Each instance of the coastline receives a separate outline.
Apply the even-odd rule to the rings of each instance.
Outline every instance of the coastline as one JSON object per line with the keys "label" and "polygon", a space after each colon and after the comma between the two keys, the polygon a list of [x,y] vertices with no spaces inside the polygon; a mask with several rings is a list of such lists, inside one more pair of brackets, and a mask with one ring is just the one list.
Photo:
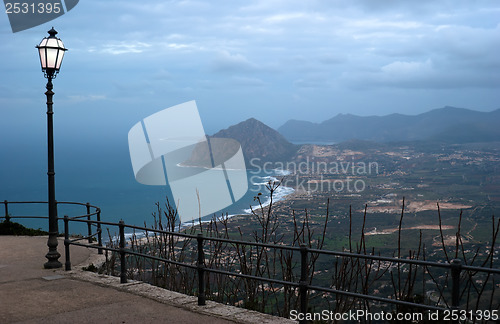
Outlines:
{"label": "coastline", "polygon": [[[249,177],[249,180],[255,180],[249,188],[247,195],[254,198],[259,192],[262,193],[261,198],[263,208],[269,207],[270,201],[269,192],[265,187],[270,181],[277,182],[281,181],[285,177],[291,173],[285,170],[273,170],[273,172],[267,172],[258,174],[254,173],[253,177]],[[193,227],[203,224],[209,223],[215,219],[237,219],[253,215],[250,208],[251,205],[255,213],[260,211],[260,206],[257,201],[253,201],[245,206],[240,206],[238,212],[228,213],[229,212],[216,213],[202,217],[201,219],[196,219],[186,222],[181,222],[180,227],[176,226],[176,231],[183,230]],[[280,185],[273,195],[273,205],[277,203],[283,203],[303,194],[295,188]],[[145,234],[136,232],[135,235],[139,238]],[[126,233],[127,236],[134,234],[132,233]],[[252,173],[252,170],[247,170],[247,172]]]}
{"label": "coastline", "polygon": [[[259,190],[255,191],[254,187],[254,196],[257,196],[258,193],[262,193],[261,198],[262,196],[262,208],[268,207],[270,203],[269,193],[265,187],[270,181],[275,183],[281,181],[282,178],[291,173],[285,170],[284,170],[272,170],[276,172],[257,175],[255,173],[253,177],[257,176],[261,181],[256,183],[252,183],[253,186],[259,186]],[[273,204],[289,200],[296,196],[297,192],[295,188],[280,185],[277,189],[273,196]],[[261,207],[255,200],[254,204],[250,204],[250,206],[241,210],[241,212],[229,214],[227,213],[221,216],[224,218],[230,219],[242,217],[247,217],[252,215],[251,207],[256,213]],[[182,229],[199,225],[200,223],[200,219],[180,224]],[[207,215],[201,219],[201,223],[209,223],[216,217],[217,219],[221,217],[216,215]],[[251,172],[251,169],[246,171]]]}

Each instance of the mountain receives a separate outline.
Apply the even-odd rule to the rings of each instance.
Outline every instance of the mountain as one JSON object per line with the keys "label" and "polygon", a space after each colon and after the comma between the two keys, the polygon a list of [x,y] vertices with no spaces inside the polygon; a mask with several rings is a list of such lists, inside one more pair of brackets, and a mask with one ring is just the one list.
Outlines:
{"label": "mountain", "polygon": [[425,140],[430,139],[458,143],[485,141],[500,141],[500,133],[497,126],[500,122],[500,109],[490,112],[480,112],[462,108],[448,107],[449,106],[413,116],[397,114],[382,116],[371,116],[363,117],[350,114],[340,114],[330,119],[320,123],[314,123],[305,121],[289,120],[277,130],[289,141],[298,141],[325,142],[329,141],[338,142],[354,139],[383,142]]}
{"label": "mountain", "polygon": [[252,159],[254,159],[253,164],[261,164],[268,161],[286,161],[297,152],[298,147],[285,139],[280,133],[254,118],[251,118],[247,120],[219,131],[209,138],[230,138],[238,141],[241,145],[247,166]]}
{"label": "mountain", "polygon": [[432,140],[450,143],[476,143],[485,142],[500,141],[500,129],[498,119],[486,122],[472,122],[461,124],[457,124],[446,129],[446,130],[435,135],[429,138]]}

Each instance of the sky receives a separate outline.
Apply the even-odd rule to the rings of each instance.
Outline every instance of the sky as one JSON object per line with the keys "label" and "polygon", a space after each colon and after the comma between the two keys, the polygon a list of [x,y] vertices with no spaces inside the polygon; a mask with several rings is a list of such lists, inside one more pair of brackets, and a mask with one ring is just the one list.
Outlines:
{"label": "sky", "polygon": [[500,66],[500,1],[431,0],[407,1],[386,0],[344,1],[332,0],[178,1],[82,0],[74,9],[53,21],[13,34],[6,13],[0,19],[0,41],[2,45],[2,58],[0,92],[0,138],[15,138],[14,143],[26,140],[45,129],[45,84],[35,47],[53,25],[68,49],[60,73],[54,82],[55,127],[61,141],[65,139],[99,141],[108,138],[125,139],[129,129],[140,120],[162,109],[195,99],[206,131],[209,135],[253,116],[275,129],[291,118],[319,122],[341,113],[361,115],[417,114],[449,105],[483,111],[499,109]]}
{"label": "sky", "polygon": [[0,200],[43,200],[46,195],[47,144],[45,82],[35,47],[53,26],[68,49],[59,74],[54,81],[54,123],[57,200],[89,201],[106,209],[114,221],[123,216],[124,210],[129,214],[149,213],[154,202],[163,199],[164,189],[141,185],[135,182],[128,151],[128,132],[139,121],[168,107],[195,100],[206,133],[211,134],[249,118],[255,118],[276,129],[290,119],[320,122],[340,114],[381,115],[396,113],[414,115],[447,105],[482,111],[490,111],[500,108],[500,1],[462,0],[255,0],[247,1],[225,0],[198,1],[160,0],[137,1],[125,0],[82,0],[72,10],[50,22],[13,34],[6,14],[0,14],[1,73],[0,84]]}

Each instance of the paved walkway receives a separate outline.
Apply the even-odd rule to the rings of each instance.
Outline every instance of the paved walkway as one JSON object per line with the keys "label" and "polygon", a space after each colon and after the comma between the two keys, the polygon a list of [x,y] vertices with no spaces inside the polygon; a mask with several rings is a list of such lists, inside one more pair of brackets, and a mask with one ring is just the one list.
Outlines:
{"label": "paved walkway", "polygon": [[[61,269],[55,270],[44,270],[47,237],[0,236],[0,323],[165,323],[293,323],[292,321],[242,309],[210,302],[205,306],[197,306],[195,297],[175,293],[140,282],[133,282],[121,285],[118,278],[81,271],[81,267],[97,260],[96,250],[73,246],[71,248],[73,271],[67,272]],[[62,256],[59,260],[64,263],[64,246],[61,240],[58,249]]]}

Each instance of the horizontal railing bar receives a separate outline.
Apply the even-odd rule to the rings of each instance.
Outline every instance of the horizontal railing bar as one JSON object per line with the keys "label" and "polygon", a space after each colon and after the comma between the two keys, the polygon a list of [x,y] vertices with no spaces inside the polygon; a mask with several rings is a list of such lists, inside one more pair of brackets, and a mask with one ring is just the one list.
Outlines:
{"label": "horizontal railing bar", "polygon": [[[48,219],[48,216],[41,216],[23,215],[18,215],[16,216],[9,216],[9,218],[24,218],[43,219]],[[96,213],[82,215],[71,217],[68,219],[72,220],[86,217],[91,216],[97,215],[97,211]],[[64,218],[63,217],[59,217],[56,219],[60,220],[64,220]],[[7,218],[4,216],[0,216],[0,218]],[[89,220],[91,221],[89,222],[97,222],[95,221]]]}
{"label": "horizontal railing bar", "polygon": [[[46,204],[49,202],[45,201],[7,201],[7,204]],[[87,204],[86,203],[67,201],[56,201],[57,204],[63,204],[74,205],[87,206]],[[100,209],[98,206],[90,205],[88,206],[92,208]],[[0,201],[0,203],[5,204],[5,201]]]}
{"label": "horizontal railing bar", "polygon": [[[298,247],[284,246],[254,242],[226,239],[225,238],[207,237],[204,236],[202,239],[212,241],[223,242],[235,244],[247,245],[287,250],[298,251],[301,249]],[[125,224],[124,227],[127,228],[145,231],[146,232],[153,232],[162,234],[178,236],[187,238],[196,239],[197,237],[196,235],[162,230],[149,228],[141,226],[129,225]],[[89,222],[98,224],[98,223],[106,225],[119,226],[119,224],[100,221],[70,218],[70,221],[73,221],[89,223]]]}
{"label": "horizontal railing bar", "polygon": [[[118,228],[119,224],[117,223],[102,221],[92,220],[82,219],[78,219],[70,218],[67,220],[75,222],[87,223],[91,222],[90,223],[100,224],[102,225],[117,226]],[[59,218],[59,219],[63,220],[63,218]],[[86,215],[85,215],[83,216],[88,216]]]}
{"label": "horizontal railing bar", "polygon": [[197,236],[192,234],[188,234],[179,232],[173,232],[155,229],[145,227],[141,226],[129,225],[125,224],[124,227],[127,228],[135,229],[144,231],[149,232],[154,232],[163,234],[172,235],[189,238],[196,239]]}
{"label": "horizontal railing bar", "polygon": [[100,212],[98,211],[94,212],[89,214],[81,215],[70,217],[69,218],[70,221],[76,219],[78,219],[91,216],[97,215]]}
{"label": "horizontal railing bar", "polygon": [[[204,267],[203,270],[210,272],[245,278],[270,282],[285,285],[294,286],[298,287],[299,285],[298,283],[285,281],[274,279],[249,275],[242,274],[221,270]],[[198,269],[197,265],[190,264],[166,259],[160,257],[154,256],[132,251],[127,249],[124,253],[152,259],[159,261],[187,267],[194,269]]]}
{"label": "horizontal railing bar", "polygon": [[137,252],[135,252],[126,249],[124,253],[129,254],[147,258],[152,259],[159,261],[164,262],[171,264],[187,267],[193,269],[197,269],[197,266],[195,265],[190,264],[172,260],[167,259],[163,259],[163,258],[145,254]]}
{"label": "horizontal railing bar", "polygon": [[462,265],[461,268],[461,270],[467,270],[480,272],[484,272],[496,274],[500,274],[500,269],[494,268],[484,267],[470,266],[466,265]]}
{"label": "horizontal railing bar", "polygon": [[288,246],[284,245],[277,245],[261,243],[236,240],[227,239],[223,238],[205,237],[202,238],[205,240],[209,240],[213,241],[230,243],[235,244],[248,245],[262,247],[278,249],[294,251],[300,251],[299,247]]}
{"label": "horizontal railing bar", "polygon": [[[21,215],[17,216],[9,216],[10,219],[18,218],[21,219],[28,219],[26,218],[35,219],[48,219],[48,216],[32,216],[24,215]],[[0,216],[0,218],[7,218],[4,216]]]}
{"label": "horizontal railing bar", "polygon": [[[76,202],[66,201],[59,201],[56,203],[61,204],[78,205],[87,207],[87,203]],[[88,206],[92,208],[99,209],[100,209],[100,207],[89,204]]]}
{"label": "horizontal railing bar", "polygon": [[423,308],[429,310],[437,310],[444,311],[445,308],[435,306],[419,304],[395,299],[391,299],[382,297],[378,297],[370,295],[367,295],[334,289],[330,288],[326,288],[318,286],[308,285],[308,290],[314,290],[343,295],[357,298],[366,299],[399,305]]}
{"label": "horizontal railing bar", "polygon": [[[76,237],[78,238],[74,238],[68,242],[70,243],[71,244],[72,244],[76,242],[84,240],[88,240],[88,237]],[[89,244],[89,246],[95,245],[93,244]],[[96,244],[98,243],[96,242],[95,242]]]}
{"label": "horizontal railing bar", "polygon": [[79,241],[86,239],[84,238],[74,238],[68,242],[71,244],[72,244]]}
{"label": "horizontal railing bar", "polygon": [[[48,219],[48,216],[42,216],[22,215],[18,215],[16,216],[9,216],[10,219],[18,218],[21,219]],[[96,213],[82,215],[80,216],[71,217],[70,220],[82,218],[90,216],[94,216],[97,215],[97,211]],[[64,218],[63,217],[59,217],[56,219],[60,220],[64,220]],[[5,218],[7,218],[4,216],[0,216],[0,219]],[[95,221],[89,220],[91,221],[90,222],[97,222]],[[86,221],[89,222],[88,220]]]}
{"label": "horizontal railing bar", "polygon": [[339,252],[327,250],[312,249],[308,249],[308,252],[312,253],[316,253],[344,257],[350,257],[355,258],[368,259],[380,261],[386,261],[395,263],[399,263],[412,264],[426,266],[433,266],[446,268],[450,268],[452,266],[447,263],[440,263],[436,262],[419,260],[401,259],[391,257],[387,257],[372,255],[365,255],[356,253],[344,252]]}
{"label": "horizontal railing bar", "polygon": [[[234,240],[222,238],[210,237],[205,237],[204,235],[203,239],[211,241],[231,243],[236,244],[248,245],[264,247],[299,251],[298,247],[283,246],[253,242]],[[161,230],[138,226],[128,225],[125,224],[125,227],[128,228],[143,230],[144,231],[160,233],[170,235],[174,235],[191,238],[195,239],[198,237],[195,235]]]}
{"label": "horizontal railing bar", "polygon": [[[236,244],[256,246],[270,248],[280,249],[287,250],[298,251],[301,249],[298,247],[285,246],[253,242],[227,239],[223,238],[207,237],[203,237],[204,240],[206,240]],[[139,230],[147,232],[151,232],[169,235],[184,237],[194,239],[198,238],[196,235],[177,232],[174,232],[150,228],[141,226],[129,225],[125,224],[124,227],[127,228]],[[78,222],[99,224],[113,226],[119,226],[119,224],[117,223],[84,219],[79,219],[79,215],[78,218],[73,217],[68,220]]]}
{"label": "horizontal railing bar", "polygon": [[120,249],[113,248],[104,246],[100,246],[92,244],[86,244],[74,242],[74,243],[70,241],[69,243],[72,245],[84,247],[90,248],[99,249],[105,250],[113,252],[120,252]]}
{"label": "horizontal railing bar", "polygon": [[281,280],[255,276],[231,272],[228,271],[209,268],[204,268],[205,271],[216,273],[223,274],[230,276],[234,276],[251,279],[270,282],[273,283],[290,286],[299,287],[299,283],[286,281]]}
{"label": "horizontal railing bar", "polygon": [[[35,204],[33,203],[40,204],[46,204],[49,202],[45,201],[7,201],[7,204]],[[5,203],[4,201],[0,201],[0,203],[6,204]]]}
{"label": "horizontal railing bar", "polygon": [[[224,238],[220,237],[215,237],[203,236],[203,240],[210,241],[223,242],[237,244],[257,246],[264,247],[279,249],[288,250],[299,251],[301,248],[295,247],[278,245],[253,242],[234,240]],[[192,238],[196,240],[197,236],[192,234],[187,234],[183,233],[166,231],[139,226],[129,225],[125,224],[126,228],[138,229],[144,231],[152,232],[170,235],[174,235]]]}
{"label": "horizontal railing bar", "polygon": [[73,240],[72,242],[75,242],[81,240],[88,240],[88,239],[96,236],[100,233],[98,232],[97,232],[93,234],[85,237],[79,237]]}

